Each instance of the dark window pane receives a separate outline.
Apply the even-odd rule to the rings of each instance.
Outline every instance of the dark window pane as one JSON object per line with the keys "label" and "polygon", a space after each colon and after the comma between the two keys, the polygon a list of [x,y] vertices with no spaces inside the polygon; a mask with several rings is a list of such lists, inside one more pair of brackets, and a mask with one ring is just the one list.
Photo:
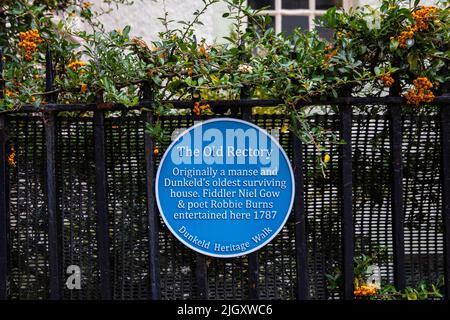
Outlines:
{"label": "dark window pane", "polygon": [[326,10],[334,6],[338,7],[342,7],[342,0],[316,0],[316,9],[322,10]]}
{"label": "dark window pane", "polygon": [[254,9],[259,9],[267,7],[269,7],[265,9],[271,10],[274,10],[274,4],[275,0],[248,0],[248,5]]}
{"label": "dark window pane", "polygon": [[309,7],[309,1],[307,0],[282,0],[282,8],[285,9],[308,9]]}
{"label": "dark window pane", "polygon": [[327,40],[331,40],[333,36],[334,33],[332,29],[330,28],[325,27],[321,26],[320,20],[321,18],[322,17],[318,16],[314,19],[315,27],[315,28],[318,32],[319,36]]}
{"label": "dark window pane", "polygon": [[326,28],[319,26],[315,28],[318,32],[319,36],[322,38],[330,41],[332,38],[334,33],[332,29],[330,28]]}
{"label": "dark window pane", "polygon": [[271,28],[275,29],[275,19],[277,19],[273,16],[269,16],[271,20],[270,19],[270,23],[267,25],[267,29]]}
{"label": "dark window pane", "polygon": [[295,28],[299,26],[302,30],[308,31],[309,29],[309,18],[306,16],[283,16],[282,19],[282,31],[286,33],[288,35],[292,33]]}

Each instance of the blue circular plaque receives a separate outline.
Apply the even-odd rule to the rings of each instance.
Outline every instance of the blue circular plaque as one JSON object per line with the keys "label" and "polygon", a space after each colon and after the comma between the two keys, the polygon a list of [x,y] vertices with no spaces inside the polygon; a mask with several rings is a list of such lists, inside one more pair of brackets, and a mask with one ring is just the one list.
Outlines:
{"label": "blue circular plaque", "polygon": [[158,208],[166,225],[175,236],[188,247],[203,254],[215,257],[235,257],[245,255],[259,249],[270,242],[282,229],[287,220],[292,208],[295,188],[292,169],[288,158],[276,139],[265,130],[251,123],[237,119],[219,118],[198,123],[186,130],[175,139],[164,154],[158,169],[156,180],[156,197]]}

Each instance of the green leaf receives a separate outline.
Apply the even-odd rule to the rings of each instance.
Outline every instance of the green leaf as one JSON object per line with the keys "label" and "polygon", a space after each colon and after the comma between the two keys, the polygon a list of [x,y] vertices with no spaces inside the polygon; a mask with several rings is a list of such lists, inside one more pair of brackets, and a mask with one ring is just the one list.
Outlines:
{"label": "green leaf", "polygon": [[390,42],[389,48],[391,52],[395,52],[393,51],[397,50],[398,46],[399,46],[399,42],[396,40],[392,39]]}
{"label": "green leaf", "polygon": [[127,25],[123,30],[123,36],[124,38],[128,38],[129,37],[130,29],[131,31],[131,26]]}
{"label": "green leaf", "polygon": [[410,70],[415,70],[417,68],[417,64],[419,59],[419,56],[412,52],[408,54],[407,59],[408,63],[410,67]]}

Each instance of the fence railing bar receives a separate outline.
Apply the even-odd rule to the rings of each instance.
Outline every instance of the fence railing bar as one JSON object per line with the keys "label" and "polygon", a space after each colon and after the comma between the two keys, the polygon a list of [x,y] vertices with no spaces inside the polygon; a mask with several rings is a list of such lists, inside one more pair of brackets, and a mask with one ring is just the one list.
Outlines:
{"label": "fence railing bar", "polygon": [[[45,57],[46,70],[45,77],[45,82],[46,92],[52,92],[53,90],[54,76],[54,72],[52,62],[52,55],[48,45],[47,45]],[[55,103],[55,94],[50,94],[46,95],[46,102],[49,104]],[[55,110],[48,109],[46,110],[42,110],[45,111],[53,111]]]}
{"label": "fence railing bar", "polygon": [[308,252],[306,226],[306,218],[304,192],[304,186],[303,163],[302,152],[303,148],[302,143],[298,137],[294,134],[292,134],[293,162],[294,178],[296,183],[294,203],[295,225],[296,260],[297,278],[297,300],[305,300],[309,298],[308,271]]}
{"label": "fence railing bar", "polygon": [[209,298],[208,277],[208,272],[207,267],[206,256],[200,253],[196,253],[196,269],[195,269],[197,284],[197,298],[201,300],[205,300]]}
{"label": "fence railing bar", "polygon": [[[24,105],[19,108],[8,110],[0,111],[0,113],[23,113],[49,111],[84,111],[107,110],[115,111],[140,109],[149,105],[152,101],[143,101],[134,106],[127,106],[120,104],[113,103],[107,104],[60,104],[50,103],[43,105],[36,106],[32,105]],[[310,101],[302,101],[297,103],[297,108],[301,108],[315,105],[319,106],[328,105],[334,105],[349,104],[353,106],[362,105],[385,105],[389,106],[406,104],[404,98],[400,97],[352,97],[350,98],[337,98],[324,100],[314,99]],[[205,100],[204,103],[208,103],[212,108],[219,107],[233,108],[252,107],[259,107],[276,106],[282,104],[284,100],[274,99],[265,100],[255,99],[249,99],[247,100]],[[192,107],[194,101],[173,101],[169,100],[160,102],[164,104],[170,104],[173,108],[184,109]],[[433,101],[432,105],[442,105],[447,106],[450,102],[450,96],[436,96]]]}
{"label": "fence railing bar", "polygon": [[104,120],[105,116],[103,111],[95,111],[94,116],[95,155],[95,199],[96,203],[95,205],[97,217],[97,236],[98,258],[100,277],[100,298],[104,300],[109,300],[112,298],[111,282],[110,257],[109,221],[108,217],[107,200],[107,191],[106,180],[107,182],[106,169],[105,142],[105,135]]}
{"label": "fence railing bar", "polygon": [[352,180],[353,176],[352,171],[352,138],[351,134],[352,128],[352,110],[350,105],[346,104],[340,106],[339,110],[340,120],[340,129],[341,139],[345,141],[345,144],[342,144],[340,150],[340,189],[342,232],[343,273],[343,298],[348,300],[353,298],[354,268],[353,264],[354,254],[354,230],[352,206]]}
{"label": "fence railing bar", "polygon": [[[444,270],[445,292],[445,296],[448,301],[450,298],[450,104],[449,106],[441,108],[441,144],[442,152],[441,156],[442,188],[442,213],[444,232]],[[446,84],[445,94],[449,96],[448,89],[448,84]]]}
{"label": "fence railing bar", "polygon": [[[56,112],[47,110],[43,112],[43,121],[45,134],[46,154],[46,195],[48,215],[48,239],[49,261],[50,295],[50,299],[55,300],[62,299],[62,242],[61,234],[62,222],[60,213],[58,209],[56,178]],[[49,92],[53,90],[53,81],[52,58],[50,50],[47,46],[46,53],[46,70],[45,79],[46,91]],[[54,102],[54,95],[49,95],[46,100],[50,103]]]}
{"label": "fence railing bar", "polygon": [[[206,256],[200,253],[196,253],[195,268],[195,274],[197,286],[197,298],[201,300],[206,300],[209,298],[208,271],[207,260]],[[187,108],[192,108],[195,102],[200,101],[200,96],[199,92],[192,91],[192,104]],[[193,118],[194,122],[201,120],[200,116],[193,114]]]}
{"label": "fence railing bar", "polygon": [[46,195],[48,215],[48,239],[49,261],[50,293],[50,299],[56,300],[62,298],[62,272],[61,237],[61,218],[58,211],[57,200],[56,173],[56,127],[55,129],[56,116],[54,112],[47,112],[43,114],[45,135],[46,151]]}
{"label": "fence railing bar", "polygon": [[391,160],[392,180],[391,202],[392,210],[393,248],[394,274],[394,285],[399,290],[403,290],[406,284],[405,277],[405,259],[404,236],[404,221],[403,198],[403,176],[402,153],[402,131],[401,106],[392,106],[389,113],[390,121]]}
{"label": "fence railing bar", "polygon": [[[8,176],[7,165],[7,149],[6,120],[6,116],[0,114],[0,300],[6,300],[8,296],[8,239],[7,235],[9,226],[8,219],[8,208],[7,203],[9,199],[7,183]],[[3,62],[3,53],[0,48],[0,100],[4,98]],[[4,17],[1,13],[0,18]]]}
{"label": "fence railing bar", "polygon": [[[254,300],[259,300],[259,252],[257,251],[249,254],[248,256],[249,292],[249,299]],[[248,105],[244,103],[241,106],[241,115],[243,120],[250,122],[252,122],[252,105]],[[248,88],[244,87],[242,90],[240,98],[241,98],[241,101],[247,101],[248,97]]]}
{"label": "fence railing bar", "polygon": [[[145,132],[144,135],[145,160],[146,164],[146,185],[147,207],[148,231],[149,260],[150,294],[152,300],[157,300],[161,299],[160,276],[159,239],[158,235],[159,231],[159,218],[155,198],[155,158],[154,151],[155,145],[153,139],[149,133]],[[150,88],[147,83],[144,86],[143,91],[144,99],[152,100]],[[145,123],[153,124],[153,113],[147,110],[144,114],[144,119]]]}
{"label": "fence railing bar", "polygon": [[[403,170],[402,147],[403,139],[401,105],[391,105],[389,109],[389,127],[391,159],[391,181],[392,185],[391,196],[392,218],[393,248],[394,276],[394,286],[399,290],[404,290],[406,285],[405,274],[405,259],[404,236],[404,216],[403,193]],[[390,95],[395,96],[399,94],[400,90],[400,81],[396,76],[394,85],[390,89]]]}
{"label": "fence railing bar", "polygon": [[[0,300],[6,300],[8,297],[8,239],[7,235],[9,227],[8,220],[8,212],[7,203],[9,199],[7,184],[8,175],[7,166],[7,147],[6,124],[6,115],[0,115]],[[0,92],[0,100],[2,97]],[[0,75],[1,73],[1,66],[0,68]]]}

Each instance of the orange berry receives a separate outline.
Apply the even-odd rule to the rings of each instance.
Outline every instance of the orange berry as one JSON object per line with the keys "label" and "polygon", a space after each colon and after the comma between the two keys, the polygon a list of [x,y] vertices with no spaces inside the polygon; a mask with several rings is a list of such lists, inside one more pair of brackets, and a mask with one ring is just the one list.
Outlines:
{"label": "orange berry", "polygon": [[88,87],[87,84],[83,83],[82,82],[80,89],[81,93],[86,93],[88,91]]}

